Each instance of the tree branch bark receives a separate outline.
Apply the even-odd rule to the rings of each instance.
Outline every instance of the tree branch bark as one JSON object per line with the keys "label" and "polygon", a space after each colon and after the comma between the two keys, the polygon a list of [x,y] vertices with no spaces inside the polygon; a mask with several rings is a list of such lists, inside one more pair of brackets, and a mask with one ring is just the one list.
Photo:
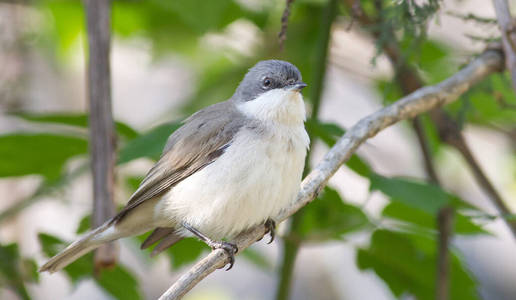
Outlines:
{"label": "tree branch bark", "polygon": [[[88,40],[89,53],[88,64],[88,92],[90,115],[90,138],[91,166],[93,177],[93,190],[94,194],[92,222],[92,227],[95,228],[101,225],[115,214],[115,206],[113,201],[114,185],[115,148],[116,138],[112,114],[109,52],[110,54],[111,8],[111,1],[105,0],[84,0],[87,18]],[[98,248],[95,253],[95,270],[115,265],[117,258],[117,251],[115,243],[108,243]]]}
{"label": "tree branch bark", "polygon": [[506,0],[493,0],[493,3],[501,33],[503,48],[505,55],[505,59],[506,69],[511,73],[512,83],[513,88],[516,93],[516,25],[511,17],[509,5]]}
{"label": "tree branch bark", "polygon": [[[295,200],[278,215],[274,219],[280,222],[291,216],[301,208],[311,202],[324,187],[330,178],[344,162],[348,160],[361,144],[385,128],[403,120],[409,119],[435,108],[449,103],[455,100],[477,82],[492,73],[503,69],[503,57],[500,51],[488,50],[460,71],[451,77],[436,85],[424,87],[402,98],[396,102],[362,119],[346,132],[330,150],[316,167],[305,178],[301,184],[300,191]],[[188,272],[184,274],[161,296],[160,300],[180,299],[200,281],[215,270],[224,266],[228,261],[228,257],[224,250],[218,249],[213,251],[193,266]],[[248,247],[263,236],[265,232],[265,226],[257,226],[239,235],[234,241],[241,251]]]}

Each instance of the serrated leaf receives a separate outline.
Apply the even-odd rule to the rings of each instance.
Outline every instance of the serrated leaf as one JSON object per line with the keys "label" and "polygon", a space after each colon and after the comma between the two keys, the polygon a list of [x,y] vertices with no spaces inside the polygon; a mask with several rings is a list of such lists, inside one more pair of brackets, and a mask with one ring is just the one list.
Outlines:
{"label": "serrated leaf", "polygon": [[19,176],[34,174],[39,174],[51,180],[56,179],[60,174],[66,161],[72,157],[87,153],[88,149],[86,140],[69,136],[49,134],[23,134],[10,134],[0,136],[0,177]]}
{"label": "serrated leaf", "polygon": [[204,250],[207,250],[208,248],[204,243],[194,238],[186,238],[167,250],[168,255],[171,259],[172,268],[177,269],[198,259],[198,258]]}
{"label": "serrated leaf", "polygon": [[168,138],[171,134],[181,126],[181,123],[166,123],[155,128],[126,143],[119,153],[119,158],[118,163],[122,164],[141,157],[148,157],[154,159],[158,159],[162,152]]}
{"label": "serrated leaf", "polygon": [[[435,287],[436,253],[437,245],[434,239],[424,236],[385,230],[377,230],[373,234],[369,248],[358,249],[357,264],[361,270],[373,270],[388,286],[397,298],[409,294],[420,300],[435,299]],[[476,289],[476,283],[457,255],[452,252],[450,263],[450,299],[479,299]]]}
{"label": "serrated leaf", "polygon": [[299,232],[308,238],[313,239],[340,239],[344,234],[362,229],[369,224],[368,219],[361,209],[353,205],[349,204],[343,202],[338,192],[330,188],[326,187],[317,200],[311,203],[304,209],[303,218],[303,222],[300,226]]}

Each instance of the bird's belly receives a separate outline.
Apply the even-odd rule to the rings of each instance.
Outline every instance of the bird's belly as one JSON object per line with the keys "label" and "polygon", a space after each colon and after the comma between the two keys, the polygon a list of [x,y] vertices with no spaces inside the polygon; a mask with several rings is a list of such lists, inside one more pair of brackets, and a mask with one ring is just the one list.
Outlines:
{"label": "bird's belly", "polygon": [[288,134],[278,134],[268,138],[262,137],[257,138],[251,134],[244,134],[236,137],[233,143],[219,159],[180,183],[164,196],[160,206],[160,214],[177,224],[183,221],[188,223],[213,239],[231,238],[240,232],[252,226],[263,222],[268,218],[275,215],[291,201],[297,193],[302,174],[306,152],[306,146],[302,139],[305,137]]}

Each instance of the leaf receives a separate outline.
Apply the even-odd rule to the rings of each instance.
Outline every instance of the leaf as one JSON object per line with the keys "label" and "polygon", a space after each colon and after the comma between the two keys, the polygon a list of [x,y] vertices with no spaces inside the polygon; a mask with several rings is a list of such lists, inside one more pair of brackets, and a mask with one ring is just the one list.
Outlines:
{"label": "leaf", "polygon": [[[372,236],[370,246],[365,249],[358,249],[357,264],[361,270],[373,270],[386,283],[397,298],[409,294],[420,300],[435,299],[435,285],[436,253],[437,245],[435,240],[424,236],[385,230],[376,230]],[[450,299],[479,299],[476,289],[476,283],[457,255],[452,252],[450,266]]]}
{"label": "leaf", "polygon": [[91,215],[89,214],[85,216],[80,220],[79,225],[76,231],[76,234],[82,234],[90,230],[91,228]]}
{"label": "leaf", "polygon": [[171,259],[172,268],[177,269],[196,260],[200,256],[202,252],[208,248],[204,243],[196,239],[192,238],[186,238],[167,250],[168,255]]}
{"label": "leaf", "polygon": [[380,191],[390,197],[391,201],[397,201],[407,205],[424,211],[431,214],[436,214],[441,207],[450,203],[451,201],[447,193],[435,185],[404,178],[388,178],[376,174],[370,177],[371,183],[370,189]]}
{"label": "leaf", "polygon": [[256,251],[251,248],[246,248],[242,253],[242,257],[243,257],[264,271],[271,271],[274,269],[271,263],[266,256],[262,255],[260,252]]}
{"label": "leaf", "polygon": [[14,291],[21,299],[31,299],[25,286],[25,282],[33,282],[38,280],[38,276],[34,271],[35,261],[21,258],[19,252],[18,245],[14,243],[13,244],[3,245],[0,244],[0,286],[4,286]]}
{"label": "leaf", "polygon": [[[64,271],[74,284],[76,283],[81,279],[92,276],[93,272],[93,253],[91,252],[83,256],[64,268]],[[61,251],[65,249],[68,244],[56,237],[45,233],[39,233],[38,236],[43,253],[48,257],[52,257]]]}
{"label": "leaf", "polygon": [[[437,229],[436,220],[436,216],[425,211],[412,207],[400,202],[391,202],[382,210],[382,216],[388,217],[424,228],[436,231]],[[471,235],[480,234],[489,234],[482,227],[472,222],[470,218],[456,211],[454,215],[454,227],[453,232],[457,234]]]}
{"label": "leaf", "polygon": [[[76,114],[70,113],[66,114],[62,113],[56,114],[30,114],[25,113],[21,114],[15,114],[15,116],[19,117],[25,120],[33,122],[50,123],[60,124],[74,126],[83,128],[87,128],[89,125],[89,116],[85,114]],[[139,135],[138,132],[125,123],[119,121],[115,121],[115,127],[118,135],[123,137],[129,140],[135,138]]]}
{"label": "leaf", "polygon": [[141,157],[148,157],[156,160],[160,156],[168,138],[171,134],[182,125],[179,123],[167,123],[157,127],[146,133],[130,141],[120,150],[118,163],[122,164]]}
{"label": "leaf", "polygon": [[16,176],[20,176],[32,174],[38,174],[42,175],[48,179],[56,179],[60,174],[66,161],[74,156],[87,153],[88,149],[86,140],[69,136],[49,134],[27,134],[12,134],[0,136],[0,177]]}
{"label": "leaf", "polygon": [[[107,292],[117,299],[142,299],[141,293],[139,287],[138,282],[130,272],[124,266],[119,265],[109,270],[104,269],[100,273],[98,277],[95,277],[95,281]],[[92,277],[93,273],[93,251],[83,256],[63,269],[66,274],[75,285],[82,278]],[[38,238],[43,251],[48,257],[52,257],[64,249],[69,244],[56,237],[45,233],[39,233]]]}
{"label": "leaf", "polygon": [[[305,126],[310,135],[320,138],[328,147],[332,147],[340,137],[344,135],[345,131],[340,127],[336,124],[330,123],[323,123],[317,120],[309,119],[305,124]],[[367,163],[355,154],[345,163],[348,167],[358,174],[365,177],[369,177],[373,172]]]}
{"label": "leaf", "polygon": [[343,202],[339,194],[333,189],[326,187],[317,200],[311,203],[305,208],[303,216],[303,222],[300,226],[299,232],[308,238],[317,239],[340,239],[345,234],[362,229],[369,224],[368,219],[361,209],[355,206]]}
{"label": "leaf", "polygon": [[139,288],[139,283],[129,271],[121,265],[117,265],[117,266],[111,269],[105,269],[100,272],[99,276],[95,277],[95,281],[106,291],[116,299],[125,300],[136,300],[143,299],[142,294]]}

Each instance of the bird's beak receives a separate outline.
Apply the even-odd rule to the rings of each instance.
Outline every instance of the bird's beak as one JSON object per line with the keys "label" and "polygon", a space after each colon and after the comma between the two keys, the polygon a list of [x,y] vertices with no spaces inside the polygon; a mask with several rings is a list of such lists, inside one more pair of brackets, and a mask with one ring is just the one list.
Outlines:
{"label": "bird's beak", "polygon": [[303,82],[297,82],[293,84],[288,87],[289,90],[297,91],[301,91],[303,88],[307,87],[307,84]]}

